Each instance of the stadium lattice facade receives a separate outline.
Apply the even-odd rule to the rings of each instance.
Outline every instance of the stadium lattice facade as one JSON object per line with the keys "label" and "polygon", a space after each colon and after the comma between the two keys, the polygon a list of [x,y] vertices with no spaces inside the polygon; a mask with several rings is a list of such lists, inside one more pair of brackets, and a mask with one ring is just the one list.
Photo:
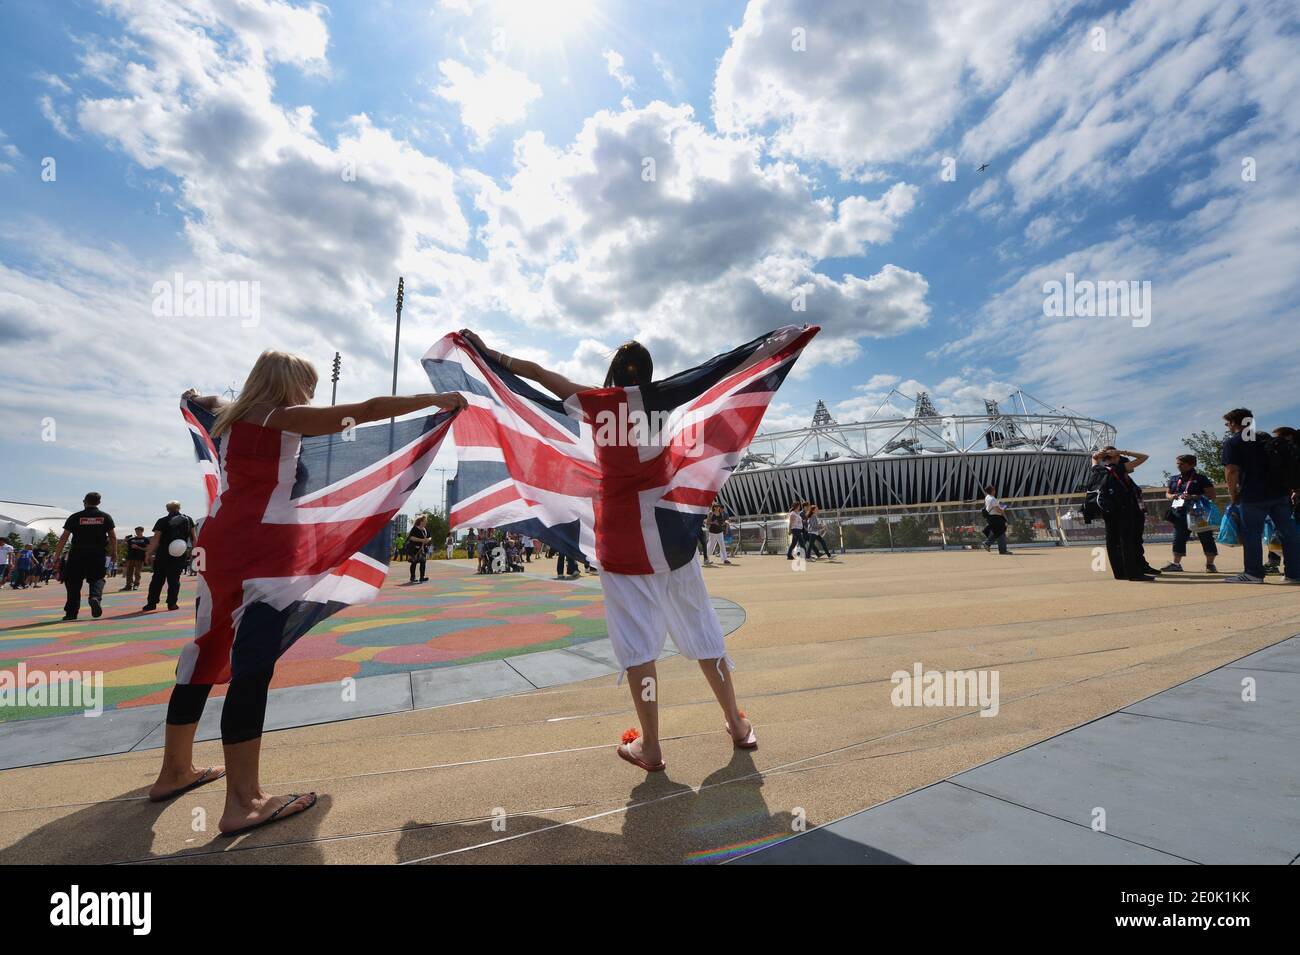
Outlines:
{"label": "stadium lattice facade", "polygon": [[[1076,491],[1086,472],[1092,450],[1114,442],[1115,430],[1109,423],[1048,406],[1019,390],[1009,397],[1013,412],[1004,412],[995,400],[985,399],[985,414],[940,415],[925,392],[912,398],[894,390],[866,422],[836,424],[821,401],[809,428],[758,435],[719,494],[728,511],[739,517],[760,518],[784,512],[793,500],[808,500],[829,511],[875,507],[976,500],[983,497],[983,486],[995,484],[1002,498],[1064,494]],[[898,397],[914,403],[912,414],[900,414],[892,402]]]}

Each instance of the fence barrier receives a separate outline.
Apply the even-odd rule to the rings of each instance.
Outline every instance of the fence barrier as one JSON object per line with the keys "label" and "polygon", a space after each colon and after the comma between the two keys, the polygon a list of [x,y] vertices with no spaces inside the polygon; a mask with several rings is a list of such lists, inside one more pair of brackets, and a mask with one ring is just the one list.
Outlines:
{"label": "fence barrier", "polygon": [[[829,547],[838,553],[927,549],[972,549],[983,546],[982,502],[968,501],[817,511],[825,527],[823,535]],[[1000,499],[1007,508],[1007,537],[1010,544],[1063,546],[1104,543],[1106,530],[1100,518],[1087,525],[1079,514],[1085,494],[1075,493],[1059,495]],[[760,517],[731,518],[732,534],[727,546],[738,554],[785,553],[789,543],[788,521],[784,513]],[[1168,503],[1162,488],[1143,489],[1146,512],[1145,540],[1156,542],[1172,539],[1172,526],[1162,519]]]}

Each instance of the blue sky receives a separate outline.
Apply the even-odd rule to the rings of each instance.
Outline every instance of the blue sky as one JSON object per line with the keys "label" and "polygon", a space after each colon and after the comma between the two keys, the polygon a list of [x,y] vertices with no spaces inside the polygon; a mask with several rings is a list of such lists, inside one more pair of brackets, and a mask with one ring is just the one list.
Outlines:
{"label": "blue sky", "polygon": [[[1295,375],[1300,307],[1300,68],[1294,3],[857,2],[830,0],[677,3],[493,0],[317,4],[256,0],[79,0],[0,5],[0,498],[73,506],[94,485],[121,522],[146,522],[167,498],[198,496],[174,396],[190,384],[208,392],[236,385],[263,347],[294,349],[326,368],[335,349],[345,353],[341,401],[388,391],[395,276],[407,276],[400,390],[426,390],[417,359],[445,330],[472,325],[489,341],[595,381],[612,346],[634,335],[650,344],[665,374],[789,321],[816,321],[825,329],[768,415],[772,428],[805,422],[819,397],[844,421],[871,411],[890,388],[930,390],[941,411],[965,411],[1017,388],[1117,425],[1121,445],[1171,458],[1182,434],[1219,427],[1221,411],[1246,403],[1267,427],[1300,421]],[[1151,323],[1140,327],[1124,315],[1045,316],[1043,285],[1069,273],[1090,281],[1151,282]],[[152,290],[180,272],[186,280],[258,283],[258,315],[156,316]],[[440,493],[431,479],[415,500],[436,505]]]}

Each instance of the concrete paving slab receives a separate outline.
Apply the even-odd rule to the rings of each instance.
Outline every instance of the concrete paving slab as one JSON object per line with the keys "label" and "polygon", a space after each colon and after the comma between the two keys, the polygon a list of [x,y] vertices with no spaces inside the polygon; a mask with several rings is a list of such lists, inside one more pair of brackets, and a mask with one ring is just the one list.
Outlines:
{"label": "concrete paving slab", "polygon": [[[1292,863],[1300,852],[1300,819],[1293,767],[1300,722],[1300,676],[1284,668],[1300,646],[1300,637],[1293,637],[1049,739],[737,860],[749,864],[950,862],[999,863],[1107,862]],[[1242,702],[1242,679],[1254,679],[1257,701]],[[1105,812],[1103,833],[1092,831],[1098,809]],[[1246,660],[1276,669],[1246,668]]]}
{"label": "concrete paving slab", "polygon": [[[1124,708],[1123,712],[1144,716],[1198,723],[1252,734],[1273,735],[1300,741],[1300,674],[1287,671],[1247,669],[1235,666],[1222,668]],[[1243,679],[1253,679],[1256,698],[1251,701],[1243,701]],[[1300,744],[1295,751],[1300,756]]]}
{"label": "concrete paving slab", "polygon": [[972,791],[945,781],[883,804],[736,860],[735,864],[1185,864],[1185,860],[1048,816]]}
{"label": "concrete paving slab", "polygon": [[494,660],[456,666],[411,672],[414,708],[421,709],[498,697],[534,689],[533,685],[518,672],[502,660]]}
{"label": "concrete paving slab", "polygon": [[1300,812],[1296,811],[1294,743],[1274,735],[1264,736],[1202,724],[1139,716],[1120,712],[951,778],[970,789],[1087,826],[1095,808],[1105,809],[1107,830],[1119,837],[1205,864],[1287,864],[1300,850]]}
{"label": "concrete paving slab", "polygon": [[537,688],[550,687],[617,673],[617,666],[584,656],[565,648],[509,657],[508,663]]}
{"label": "concrete paving slab", "polygon": [[[354,681],[354,699],[344,699],[344,686],[339,683],[316,684],[308,686],[279,688],[269,691],[265,727],[268,731],[406,711],[413,709],[410,674],[397,673],[361,678]],[[199,741],[220,739],[220,726],[225,696],[210,698],[204,709],[195,738]],[[165,735],[165,725],[160,725],[133,749],[144,750],[162,747]]]}
{"label": "concrete paving slab", "polygon": [[76,715],[0,723],[0,769],[4,769],[93,756],[126,753],[165,721],[165,707],[149,706],[122,710],[107,710],[95,717]]}
{"label": "concrete paving slab", "polygon": [[[548,863],[713,862],[790,833],[790,810],[802,806],[811,820],[838,819],[1060,734],[1284,640],[1295,633],[1296,591],[1276,584],[1243,589],[1193,581],[1134,588],[1091,572],[1088,549],[1076,546],[1005,558],[970,552],[854,555],[792,575],[783,557],[747,558],[708,579],[715,592],[744,605],[748,621],[730,644],[742,704],[755,718],[762,746],[755,754],[733,751],[720,731],[716,706],[693,664],[670,660],[662,666],[674,692],[661,711],[669,773],[645,777],[612,755],[618,731],[636,723],[627,689],[609,677],[535,693],[516,672],[516,691],[499,698],[274,733],[263,750],[266,784],[320,791],[321,809],[264,837],[278,861],[395,862],[461,848],[438,862]],[[136,798],[156,768],[156,752],[0,771],[0,863],[44,861],[122,862],[171,854],[187,847],[189,804],[157,810]],[[889,702],[888,674],[917,660],[937,670],[1000,666],[1004,706],[998,718],[934,721],[931,714],[901,711]],[[538,825],[568,810],[574,824],[503,843],[486,827],[464,829],[456,820],[475,819],[502,802]],[[198,791],[192,803],[220,808],[221,785]],[[1125,714],[1123,718],[1205,731],[1216,727]],[[218,761],[220,746],[209,741],[196,749],[196,760]],[[1220,563],[1226,573],[1240,571],[1239,555],[1225,551]],[[1229,789],[1214,805],[1235,813],[1236,791]],[[412,831],[444,834],[412,845]],[[223,852],[198,861],[231,861],[241,857]]]}
{"label": "concrete paving slab", "polygon": [[1291,639],[1251,654],[1228,665],[1234,668],[1273,670],[1300,673],[1300,639]]}

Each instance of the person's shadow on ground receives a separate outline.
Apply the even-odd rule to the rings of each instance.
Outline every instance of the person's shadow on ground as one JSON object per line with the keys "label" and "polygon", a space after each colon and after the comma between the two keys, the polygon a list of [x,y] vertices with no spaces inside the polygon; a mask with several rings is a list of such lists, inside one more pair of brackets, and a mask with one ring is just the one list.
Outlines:
{"label": "person's shadow on ground", "polygon": [[[706,778],[699,790],[672,780],[667,772],[646,775],[631,791],[622,811],[600,806],[580,807],[548,818],[525,813],[492,820],[438,824],[412,820],[405,825],[396,845],[398,863],[451,862],[499,864],[710,863],[723,861],[753,844],[761,845],[793,834],[794,813],[787,811],[771,812],[761,794],[762,782],[749,751],[735,750],[729,763]],[[611,818],[622,818],[621,832],[603,831]]]}
{"label": "person's shadow on ground", "polygon": [[[323,853],[313,844],[330,806],[329,794],[321,794],[315,808],[232,840],[216,831],[225,791],[208,785],[167,803],[150,803],[145,787],[83,807],[40,826],[11,844],[0,849],[0,864],[58,864],[81,865],[160,861],[281,862],[308,864],[323,862]],[[184,841],[186,848],[169,852],[154,851],[158,840],[173,845]],[[56,810],[12,810],[16,814],[43,815]],[[259,846],[276,846],[274,858],[269,851],[256,851]],[[167,827],[183,827],[174,832]]]}

